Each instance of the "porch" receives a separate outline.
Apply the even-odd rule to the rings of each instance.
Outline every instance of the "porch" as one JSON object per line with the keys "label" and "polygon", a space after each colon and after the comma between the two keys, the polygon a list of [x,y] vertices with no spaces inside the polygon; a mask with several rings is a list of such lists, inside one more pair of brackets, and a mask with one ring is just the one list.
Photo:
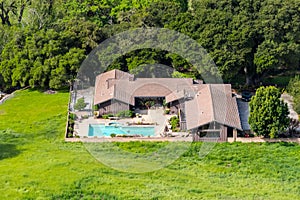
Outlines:
{"label": "porch", "polygon": [[208,141],[215,142],[227,142],[229,137],[234,139],[233,140],[235,141],[237,137],[237,129],[233,128],[227,126],[216,122],[214,122],[204,125],[192,130],[193,140],[194,141],[203,141],[210,142]]}

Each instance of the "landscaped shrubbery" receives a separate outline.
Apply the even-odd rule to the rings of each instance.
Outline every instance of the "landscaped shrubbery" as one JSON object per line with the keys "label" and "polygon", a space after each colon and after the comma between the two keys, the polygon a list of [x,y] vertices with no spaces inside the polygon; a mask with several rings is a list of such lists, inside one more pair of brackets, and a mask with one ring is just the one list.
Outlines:
{"label": "landscaped shrubbery", "polygon": [[111,135],[109,136],[113,138],[117,136],[116,135],[115,133],[111,133],[113,134],[109,134]]}
{"label": "landscaped shrubbery", "polygon": [[94,105],[93,107],[93,111],[98,111],[99,110],[99,106],[98,105]]}
{"label": "landscaped shrubbery", "polygon": [[131,118],[134,117],[134,113],[130,110],[123,110],[125,111],[121,111],[114,115],[112,114],[106,114],[102,115],[102,118],[105,119],[109,119],[111,117],[127,118]]}
{"label": "landscaped shrubbery", "polygon": [[168,108],[166,108],[164,112],[165,114],[169,114],[170,113],[170,109]]}
{"label": "landscaped shrubbery", "polygon": [[66,135],[67,138],[71,138],[74,137],[74,133],[73,135],[74,130],[74,126],[76,118],[77,118],[76,114],[72,113],[69,113],[69,118],[67,124],[68,122],[68,127]]}
{"label": "landscaped shrubbery", "polygon": [[113,117],[115,115],[111,114],[105,114],[101,116],[103,117],[101,118],[105,119],[109,119],[109,117]]}
{"label": "landscaped shrubbery", "polygon": [[171,128],[173,132],[177,132],[180,131],[179,124],[179,118],[176,116],[174,116],[170,118],[170,120]]}
{"label": "landscaped shrubbery", "polygon": [[84,97],[80,98],[79,98],[75,104],[74,107],[75,110],[83,110],[86,106],[86,104],[84,100]]}
{"label": "landscaped shrubbery", "polygon": [[135,115],[134,114],[131,110],[123,110],[125,111],[121,111],[116,114],[116,117],[125,118],[131,118]]}

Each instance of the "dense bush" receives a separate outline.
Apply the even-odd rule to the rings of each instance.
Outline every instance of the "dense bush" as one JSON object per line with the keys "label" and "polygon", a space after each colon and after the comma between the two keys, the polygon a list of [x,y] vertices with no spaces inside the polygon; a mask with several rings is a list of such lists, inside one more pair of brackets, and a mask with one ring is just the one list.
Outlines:
{"label": "dense bush", "polygon": [[172,131],[177,132],[175,131],[179,131],[179,118],[176,116],[174,116],[170,118],[170,122]]}
{"label": "dense bush", "polygon": [[77,114],[71,113],[70,112],[69,117],[71,120],[76,120],[77,116],[75,115]]}
{"label": "dense bush", "polygon": [[117,134],[113,133],[109,135],[112,137],[112,138],[117,136],[115,135]]}
{"label": "dense bush", "polygon": [[72,138],[73,137],[74,125],[75,121],[77,117],[76,114],[72,113],[69,113],[68,126],[66,137],[68,138]]}
{"label": "dense bush", "polygon": [[170,109],[166,108],[168,109],[165,109],[164,113],[167,114],[171,113],[170,112]]}
{"label": "dense bush", "polygon": [[94,105],[93,107],[93,111],[98,111],[99,110],[99,106],[98,105]]}
{"label": "dense bush", "polygon": [[135,115],[134,114],[131,110],[123,110],[125,111],[121,111],[116,114],[116,117],[127,118],[131,118]]}
{"label": "dense bush", "polygon": [[84,100],[84,97],[80,98],[79,98],[75,104],[74,107],[75,110],[83,110],[86,106],[86,104]]}
{"label": "dense bush", "polygon": [[289,113],[288,109],[287,104],[283,102],[280,98],[281,94],[277,88],[273,86],[267,87],[260,87],[256,92],[255,96],[252,97],[250,103],[250,110],[249,123],[252,129],[257,135],[267,137],[275,138],[283,131],[288,127],[289,121],[288,115]]}
{"label": "dense bush", "polygon": [[109,117],[114,117],[114,115],[112,114],[103,114],[102,117],[104,119],[109,119]]}

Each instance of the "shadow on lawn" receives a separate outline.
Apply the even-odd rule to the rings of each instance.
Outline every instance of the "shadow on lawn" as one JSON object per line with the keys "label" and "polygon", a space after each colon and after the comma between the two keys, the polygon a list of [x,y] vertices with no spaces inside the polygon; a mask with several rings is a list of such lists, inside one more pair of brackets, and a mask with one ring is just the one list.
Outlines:
{"label": "shadow on lawn", "polygon": [[13,157],[18,155],[19,153],[20,155],[20,151],[15,147],[17,146],[13,144],[1,143],[0,144],[0,160]]}
{"label": "shadow on lawn", "polygon": [[[33,92],[37,91],[41,93],[43,93],[50,90],[46,89],[47,88],[28,88],[27,90],[31,92]],[[53,91],[61,93],[68,93],[70,92],[70,88],[68,86],[64,86],[66,87],[63,87],[57,90],[53,90]]]}

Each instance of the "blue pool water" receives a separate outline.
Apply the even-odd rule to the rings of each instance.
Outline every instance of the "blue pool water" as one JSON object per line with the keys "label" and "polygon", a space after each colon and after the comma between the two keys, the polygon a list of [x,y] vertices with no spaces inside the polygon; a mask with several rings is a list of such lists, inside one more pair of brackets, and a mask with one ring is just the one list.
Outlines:
{"label": "blue pool water", "polygon": [[114,133],[114,134],[121,135],[135,135],[150,136],[154,136],[154,127],[141,127],[127,126],[123,126],[119,124],[110,124],[109,126],[102,124],[98,124],[96,125],[89,125],[89,131],[88,136],[99,136],[97,137],[109,136]]}

